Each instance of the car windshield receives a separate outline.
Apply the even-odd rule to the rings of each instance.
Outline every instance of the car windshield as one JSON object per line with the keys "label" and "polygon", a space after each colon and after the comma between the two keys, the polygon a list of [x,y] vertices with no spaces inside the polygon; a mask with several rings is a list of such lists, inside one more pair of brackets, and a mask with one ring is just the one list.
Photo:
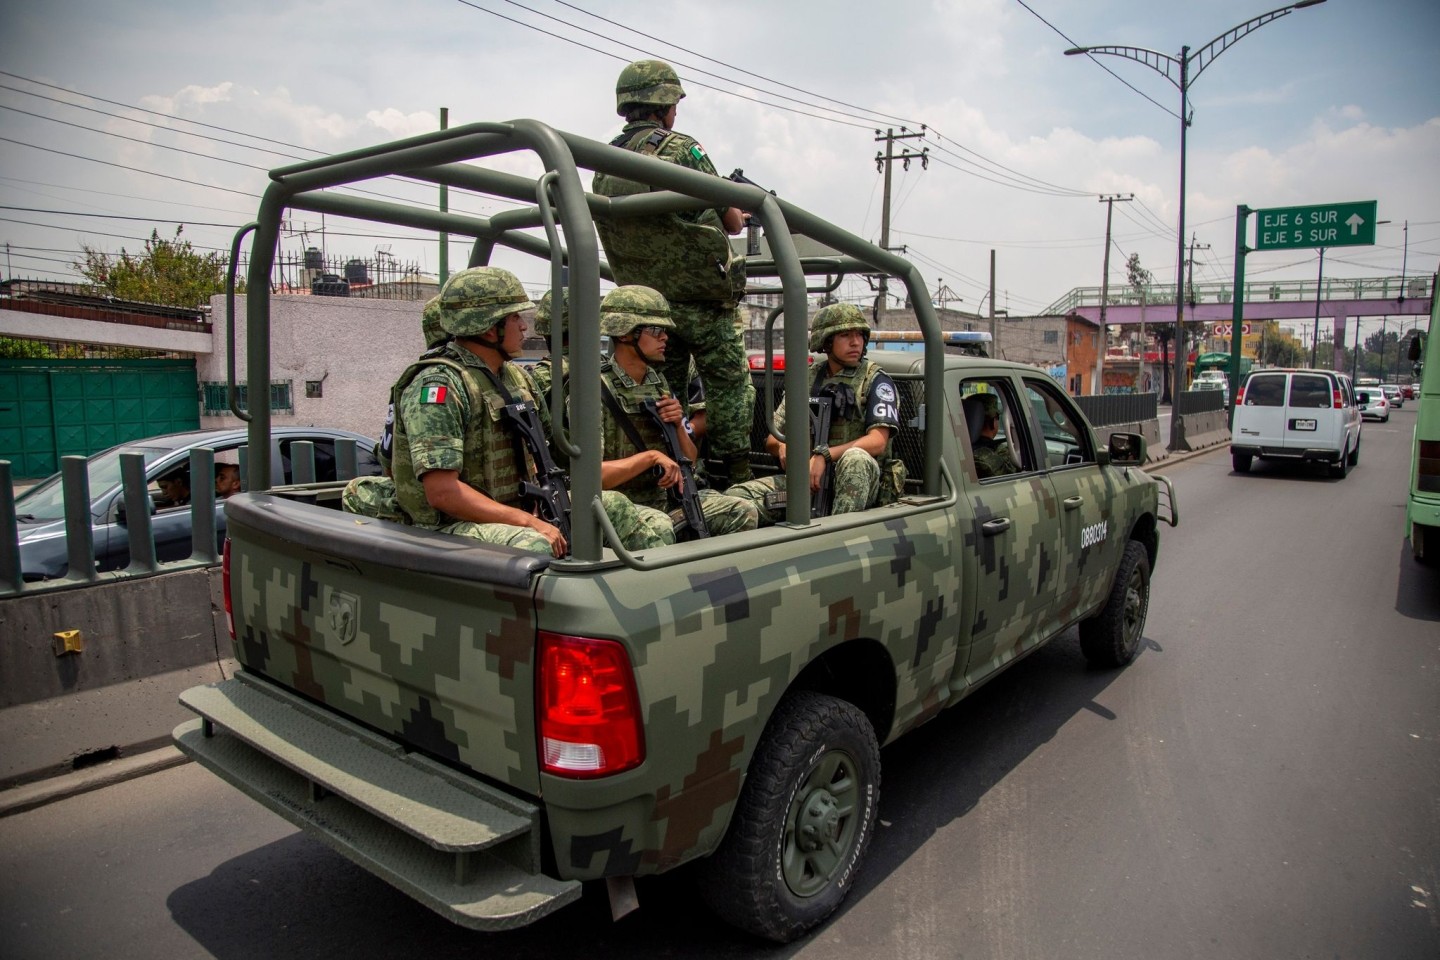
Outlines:
{"label": "car windshield", "polygon": [[[120,453],[138,453],[144,456],[147,469],[153,463],[171,452],[169,448],[126,446],[95,455],[87,462],[87,470],[90,496],[93,500],[120,483],[121,472]],[[37,520],[54,520],[64,517],[64,501],[61,474],[57,473],[18,497],[15,504],[16,514],[22,518]]]}

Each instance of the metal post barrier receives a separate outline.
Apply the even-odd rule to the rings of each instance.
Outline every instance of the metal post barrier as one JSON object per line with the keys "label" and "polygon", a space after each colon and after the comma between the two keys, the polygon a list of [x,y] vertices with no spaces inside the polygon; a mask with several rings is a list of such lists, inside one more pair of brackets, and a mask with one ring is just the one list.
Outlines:
{"label": "metal post barrier", "polygon": [[220,558],[217,548],[214,449],[206,447],[192,448],[190,456],[190,470],[192,479],[191,500],[192,524],[192,547],[191,560],[208,563],[217,562]]}
{"label": "metal post barrier", "polygon": [[299,484],[315,483],[316,479],[314,448],[314,442],[306,440],[295,440],[290,445],[292,483]]}
{"label": "metal post barrier", "polygon": [[144,455],[139,453],[121,453],[120,457],[123,504],[124,509],[123,518],[116,516],[127,531],[130,556],[130,562],[123,572],[128,575],[151,574],[158,570],[151,518],[153,503],[148,492],[145,474],[146,465]]}
{"label": "metal post barrier", "polygon": [[350,438],[338,438],[335,443],[336,479],[347,481],[354,478],[358,475],[358,459],[357,442]]}
{"label": "metal post barrier", "polygon": [[237,449],[237,457],[241,482],[241,492],[247,492],[249,488],[248,458],[249,460],[248,447],[243,445]]}
{"label": "metal post barrier", "polygon": [[64,503],[68,564],[65,580],[69,582],[95,582],[98,578],[94,558],[93,524],[86,457],[74,455],[62,456],[62,484]]}
{"label": "metal post barrier", "polygon": [[17,521],[14,499],[12,468],[11,461],[0,459],[0,593],[19,593],[23,588],[23,576],[20,563]]}

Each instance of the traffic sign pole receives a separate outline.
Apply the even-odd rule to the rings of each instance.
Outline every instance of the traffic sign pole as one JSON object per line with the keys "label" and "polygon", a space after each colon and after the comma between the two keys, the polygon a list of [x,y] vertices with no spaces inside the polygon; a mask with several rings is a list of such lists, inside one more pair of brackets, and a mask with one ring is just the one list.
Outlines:
{"label": "traffic sign pole", "polygon": [[1232,299],[1231,350],[1229,375],[1230,387],[1228,394],[1229,422],[1232,430],[1236,400],[1240,385],[1241,349],[1243,338],[1239,332],[1243,329],[1245,260],[1248,249],[1245,245],[1250,208],[1242,204],[1236,207],[1235,264],[1234,295]]}

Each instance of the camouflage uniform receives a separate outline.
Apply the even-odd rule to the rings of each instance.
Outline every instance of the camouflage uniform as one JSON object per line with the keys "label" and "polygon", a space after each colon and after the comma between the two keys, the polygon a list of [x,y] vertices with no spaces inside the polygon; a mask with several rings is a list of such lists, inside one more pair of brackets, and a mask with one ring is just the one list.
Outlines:
{"label": "camouflage uniform", "polygon": [[[657,400],[672,395],[667,382],[658,369],[649,366],[642,380],[636,381],[610,358],[601,363],[602,390],[607,390],[627,417],[647,449],[668,453],[668,446],[660,426],[644,407],[644,400]],[[700,507],[710,534],[720,535],[754,529],[759,521],[755,505],[708,490],[699,490]],[[639,325],[671,326],[663,315],[639,316],[619,312],[631,309],[626,298],[633,297],[632,291],[643,291],[656,301],[664,301],[655,291],[643,287],[630,286],[618,288],[607,295],[601,309],[602,331],[613,337],[626,335]],[[670,492],[660,487],[653,472],[648,469],[614,488],[645,511],[661,514],[672,528],[668,542],[673,542],[673,520],[679,513],[671,513]],[[602,461],[626,459],[639,451],[607,404],[602,407]],[[688,411],[688,404],[681,398],[682,405]]]}
{"label": "camouflage uniform", "polygon": [[[708,400],[708,439],[713,456],[727,463],[733,481],[748,479],[750,434],[755,397],[744,350],[738,302],[744,291],[744,259],[733,255],[722,221],[725,207],[617,221],[597,221],[597,230],[618,284],[652,286],[668,298],[675,327],[661,369],[667,383],[686,383],[690,359],[694,358],[705,384]],[[719,175],[699,142],[688,136],[662,127],[654,118],[629,121],[612,145],[714,176]],[[617,107],[621,117],[650,105],[659,113],[685,96],[671,67],[659,61],[639,61],[624,68],[617,86]],[[593,192],[612,197],[647,191],[649,187],[606,174],[595,175]]]}
{"label": "camouflage uniform", "polygon": [[[904,463],[893,456],[893,438],[899,427],[898,393],[894,382],[874,362],[863,358],[857,366],[831,374],[829,359],[818,368],[811,385],[810,396],[832,396],[832,417],[825,446],[832,447],[855,442],[876,427],[889,428],[887,442],[879,460],[861,448],[850,447],[833,464],[831,515],[853,512],[895,501],[904,487]],[[858,309],[849,304],[839,304],[822,310],[815,317],[809,346],[812,351],[828,350],[829,338],[836,332],[858,329],[869,335],[869,327]],[[765,494],[786,489],[784,474],[731,486],[725,494],[749,500],[761,508],[762,523],[774,522],[764,507]],[[782,399],[775,411],[773,426],[777,433],[785,432],[786,400]]]}
{"label": "camouflage uniform", "polygon": [[[995,476],[1002,476],[1019,472],[1019,467],[1011,456],[1006,442],[982,435],[976,439],[972,445],[973,454],[978,477],[982,479]],[[986,421],[998,419],[1000,412],[999,398],[991,392],[979,392],[966,397],[964,403],[978,403],[984,408]]]}
{"label": "camouflage uniform", "polygon": [[346,512],[396,522],[405,522],[396,497],[396,488],[393,478],[386,476],[362,476],[351,479],[343,490],[341,499],[342,509]]}
{"label": "camouflage uniform", "polygon": [[[529,369],[542,401],[548,398],[553,380],[553,369],[555,365],[552,356],[548,353]],[[552,331],[552,291],[546,291],[537,303],[532,331],[548,340]],[[568,289],[562,293],[562,306],[560,320],[562,343],[568,340]],[[559,360],[562,384],[568,383],[569,376],[568,363],[568,344],[562,347],[562,354]]]}

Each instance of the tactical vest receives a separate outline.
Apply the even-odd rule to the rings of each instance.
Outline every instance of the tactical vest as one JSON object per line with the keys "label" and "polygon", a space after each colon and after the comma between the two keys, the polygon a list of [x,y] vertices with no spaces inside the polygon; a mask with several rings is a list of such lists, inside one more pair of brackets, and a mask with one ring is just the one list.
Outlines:
{"label": "tactical vest", "polygon": [[[664,382],[642,382],[631,388],[618,382],[612,360],[606,360],[601,364],[602,389],[608,389],[616,400],[619,407],[626,413],[647,449],[667,450],[666,441],[659,425],[643,406],[643,401],[647,399],[658,400],[668,394]],[[658,486],[652,471],[646,470],[614,489],[624,494],[634,503],[659,509],[668,509],[668,494]],[[617,422],[604,431],[603,460],[621,460],[639,452]],[[613,415],[607,408],[606,417],[613,419]]]}
{"label": "tactical vest", "polygon": [[[817,396],[826,385],[853,386],[857,395],[854,407],[846,418],[832,417],[828,441],[830,447],[857,441],[865,432],[865,418],[872,382],[881,369],[874,361],[862,360],[862,371],[858,377],[828,376],[828,362],[821,365],[811,385],[810,396]],[[884,461],[891,458],[894,438],[893,432],[879,460]]]}
{"label": "tactical vest", "polygon": [[[674,213],[619,219],[597,218],[595,222],[598,235],[617,284],[638,284],[653,287],[671,301],[705,301],[738,302],[745,292],[745,259],[734,254],[719,217],[713,209],[705,209],[694,223]],[[616,138],[611,145],[653,157],[679,134],[656,127],[647,126]],[[650,192],[649,186],[605,173],[596,173],[592,186],[593,193],[608,197],[619,197]]]}
{"label": "tactical vest", "polygon": [[[501,420],[501,408],[507,402],[488,380],[474,375],[468,367],[449,355],[424,358],[409,366],[391,390],[391,404],[396,413],[394,427],[393,472],[396,483],[396,498],[409,524],[434,530],[458,520],[430,506],[422,483],[415,472],[410,451],[409,431],[400,413],[400,395],[425,366],[442,366],[450,369],[466,391],[469,409],[465,430],[460,480],[503,505],[520,507],[519,485],[521,476],[517,455],[525,456],[523,467],[526,476],[534,476],[534,463],[528,452],[518,448],[513,433]],[[528,376],[514,363],[502,364],[500,379],[516,400],[534,401]]]}

